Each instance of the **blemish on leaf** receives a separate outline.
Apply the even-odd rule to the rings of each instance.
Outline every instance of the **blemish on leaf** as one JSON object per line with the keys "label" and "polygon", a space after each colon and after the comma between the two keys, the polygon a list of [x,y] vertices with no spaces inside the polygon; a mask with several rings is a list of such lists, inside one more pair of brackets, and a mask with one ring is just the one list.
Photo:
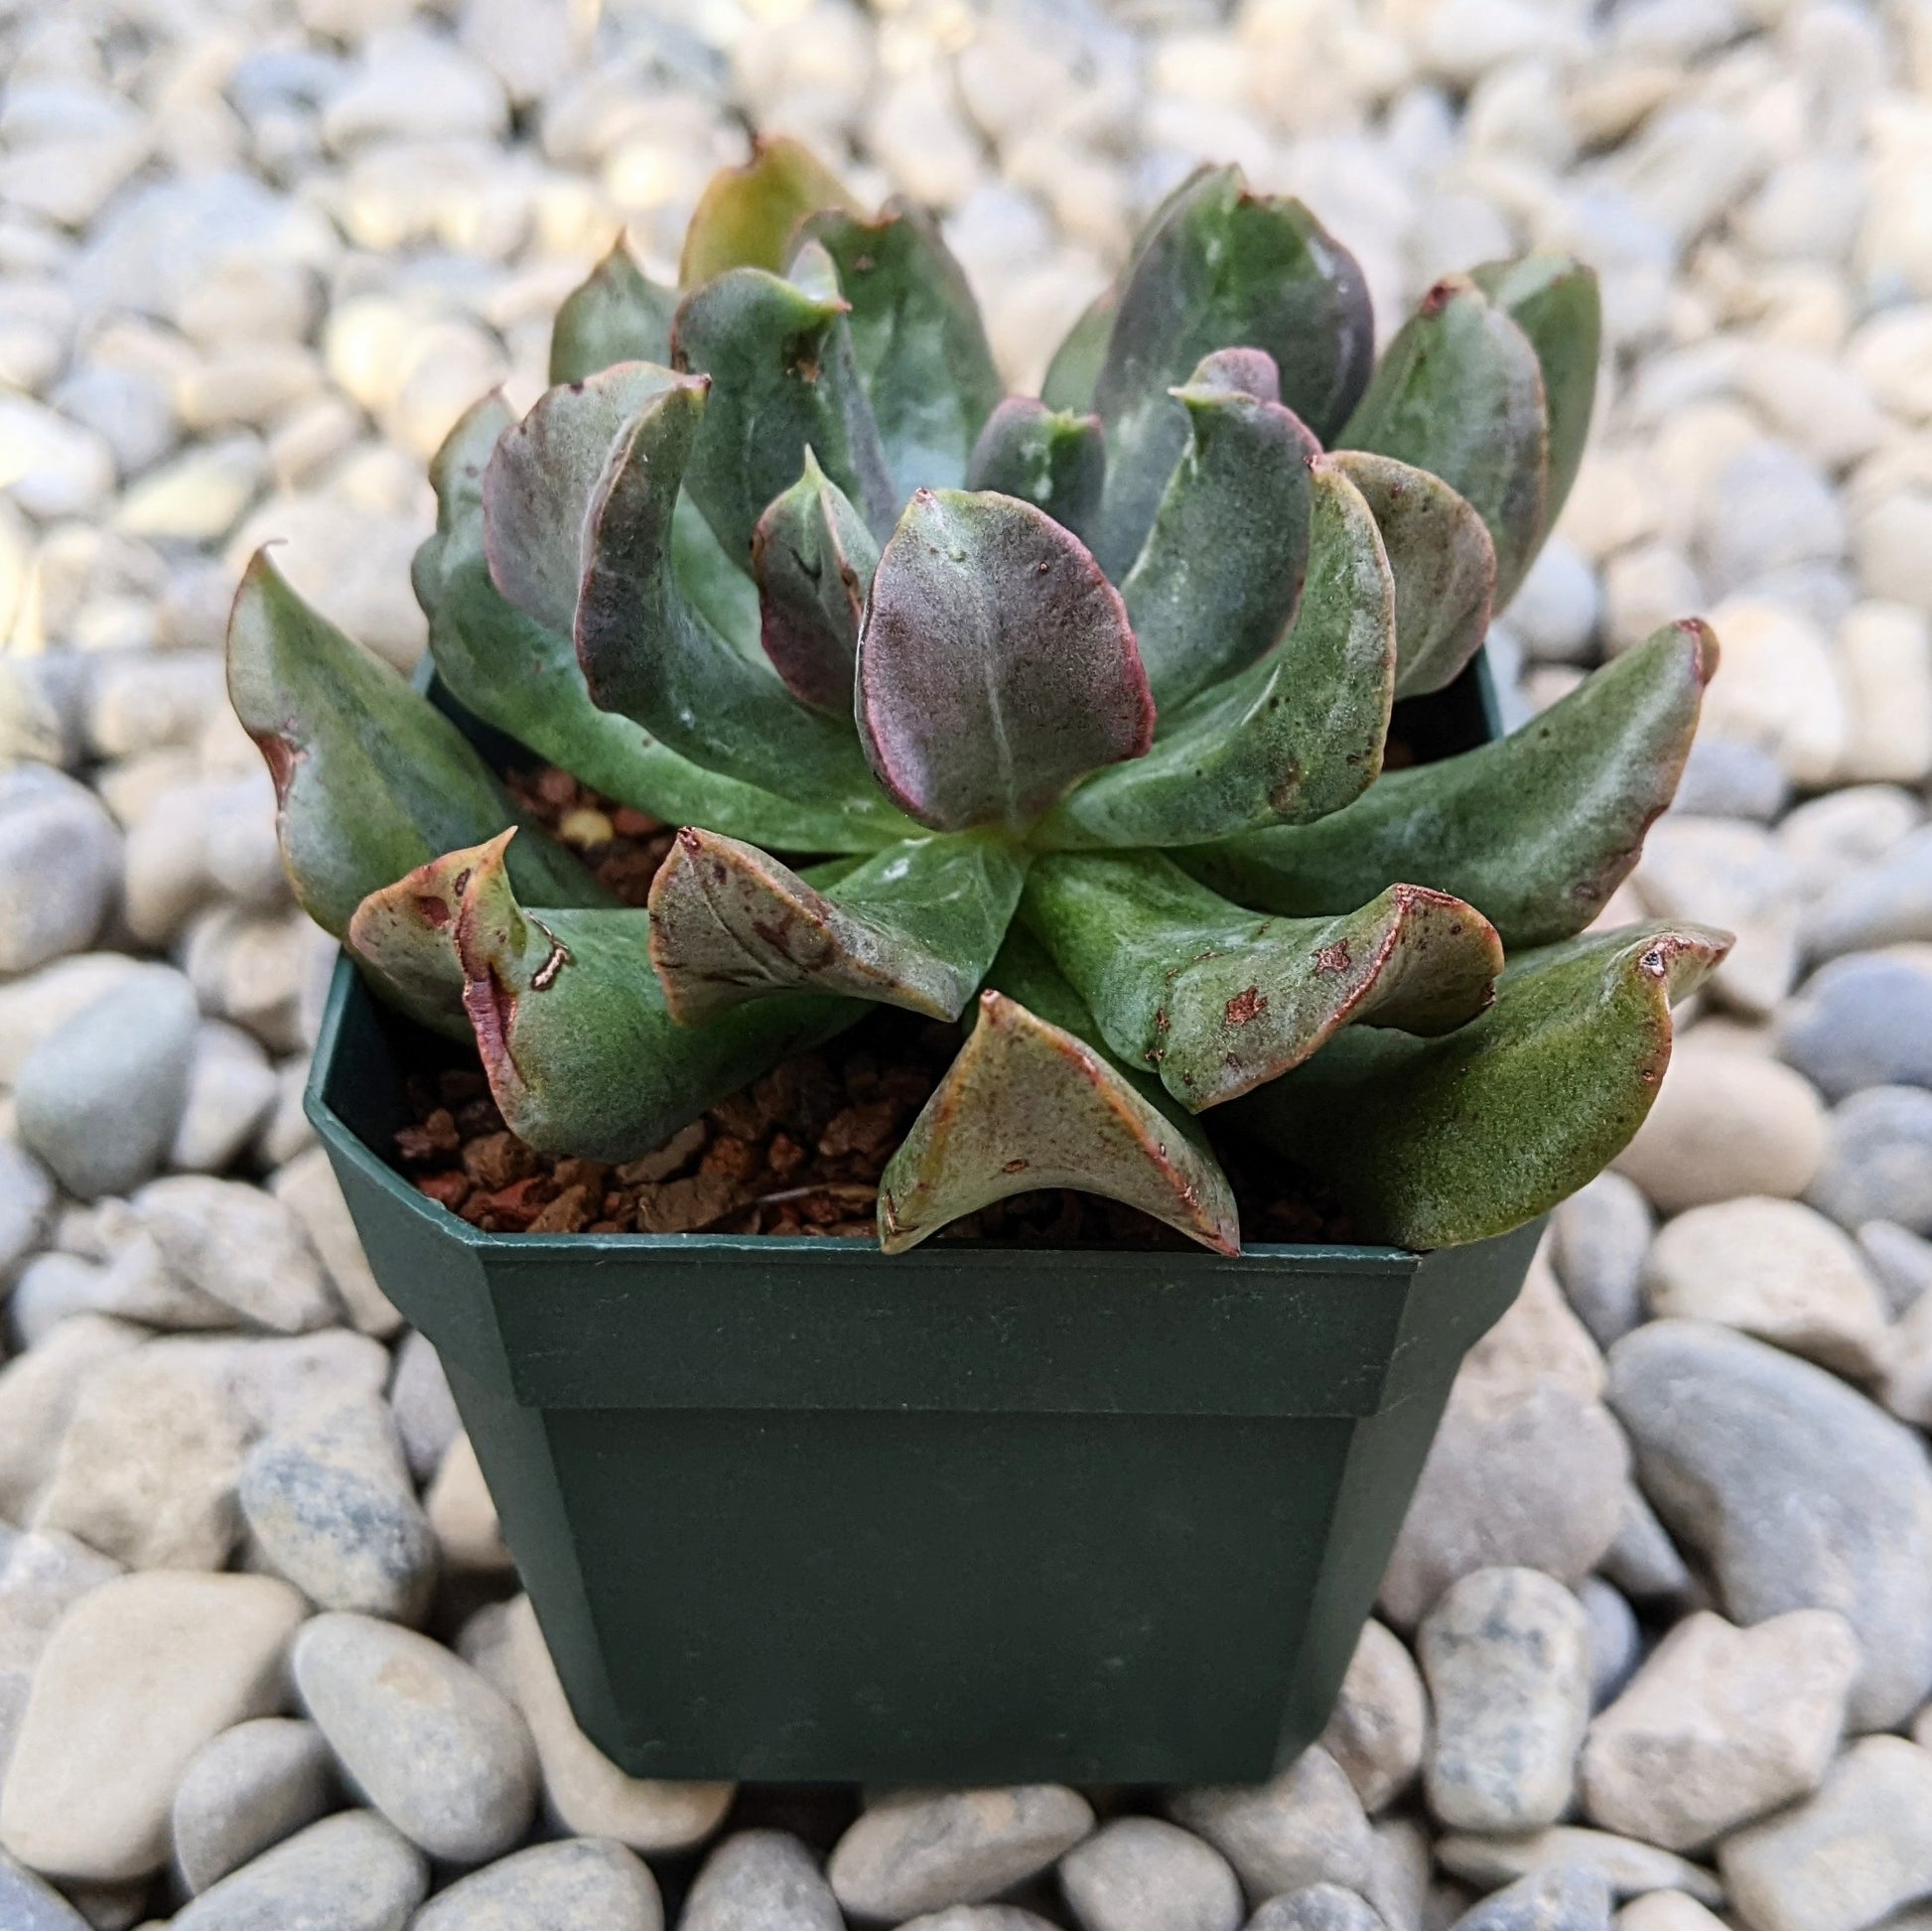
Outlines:
{"label": "blemish on leaf", "polygon": [[1224,1022],[1230,1026],[1245,1026],[1268,1010],[1268,1001],[1257,985],[1251,985],[1230,999],[1224,1009]]}
{"label": "blemish on leaf", "polygon": [[1346,939],[1338,939],[1327,945],[1317,948],[1313,957],[1313,970],[1317,973],[1338,973],[1348,971],[1352,962],[1351,950]]}

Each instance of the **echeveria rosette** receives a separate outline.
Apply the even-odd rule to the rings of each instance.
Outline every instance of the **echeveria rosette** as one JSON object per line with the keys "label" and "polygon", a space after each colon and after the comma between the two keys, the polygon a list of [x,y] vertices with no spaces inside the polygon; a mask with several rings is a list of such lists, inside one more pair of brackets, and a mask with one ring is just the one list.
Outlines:
{"label": "echeveria rosette", "polygon": [[897,1251],[1010,1192],[1065,1184],[1127,1200],[1224,1254],[1240,1249],[1233,1193],[1201,1120],[1225,1119],[1318,1177],[1361,1235],[1429,1247],[1500,1232],[1588,1178],[1636,1129],[1670,1046],[1669,1004],[1723,953],[1722,935],[1665,928],[1583,937],[1675,789],[1717,650],[1701,623],[1670,625],[1509,739],[1433,764],[1383,771],[1395,705],[1453,682],[1534,557],[1577,472],[1599,354],[1595,279],[1566,256],[1485,265],[1437,284],[1374,365],[1368,296],[1354,260],[1298,202],[1250,193],[1234,169],[1202,169],[1172,194],[1052,362],[1042,399],[1003,395],[973,298],[932,217],[898,201],[870,216],[805,149],[771,140],[705,193],[670,289],[615,248],[557,317],[549,389],[522,419],[487,397],[459,422],[433,469],[440,518],[414,569],[442,683],[462,706],[601,791],[679,827],[645,908],[620,906],[513,803],[451,724],[255,565],[230,629],[234,700],[277,774],[284,853],[303,902],[345,942],[375,989],[425,1025],[474,1039],[509,1126],[544,1152],[620,1160],[640,1154],[774,1063],[886,1004],[963,1026],[961,1052],[881,1180],[881,1243]]}

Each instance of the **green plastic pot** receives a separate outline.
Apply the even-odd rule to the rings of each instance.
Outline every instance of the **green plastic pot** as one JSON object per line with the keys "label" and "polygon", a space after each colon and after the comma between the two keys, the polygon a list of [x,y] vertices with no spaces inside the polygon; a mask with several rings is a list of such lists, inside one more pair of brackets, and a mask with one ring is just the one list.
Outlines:
{"label": "green plastic pot", "polygon": [[[479,1232],[417,1191],[388,1162],[408,1074],[449,1050],[377,1004],[344,960],[323,1023],[308,1101],[379,1282],[438,1350],[578,1722],[600,1748],[633,1776],[803,1781],[1178,1783],[1261,1781],[1299,1752],[1324,1725],[1464,1353],[1514,1300],[1539,1228],[1429,1256],[1373,1247],[1255,1245],[1237,1260],[1194,1251],[1019,1250],[940,1240],[891,1259],[863,1241],[705,1235],[495,1235]],[[1450,744],[1494,730],[1481,672],[1435,706]]]}

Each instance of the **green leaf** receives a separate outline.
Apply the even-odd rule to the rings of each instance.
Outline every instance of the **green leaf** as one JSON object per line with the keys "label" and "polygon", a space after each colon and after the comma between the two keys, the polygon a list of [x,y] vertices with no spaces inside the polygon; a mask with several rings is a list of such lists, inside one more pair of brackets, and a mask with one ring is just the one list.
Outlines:
{"label": "green leaf", "polygon": [[745,654],[713,628],[683,594],[669,562],[674,510],[681,476],[706,406],[704,381],[691,377],[650,397],[619,441],[592,523],[586,568],[577,604],[576,647],[595,704],[633,719],[656,738],[699,764],[822,810],[834,809],[853,827],[875,826],[888,839],[908,835],[913,828],[878,794],[850,722],[807,709],[795,702],[766,661]]}
{"label": "green leaf", "polygon": [[1536,252],[1518,260],[1483,264],[1470,272],[1473,282],[1518,325],[1535,349],[1543,376],[1548,424],[1548,473],[1542,524],[1543,535],[1557,522],[1581,463],[1590,425],[1601,345],[1601,302],[1595,271],[1569,255]]}
{"label": "green leaf", "polygon": [[974,834],[913,840],[881,852],[822,893],[761,851],[705,831],[685,827],[654,880],[650,896],[652,955],[672,1017],[689,1024],[781,989],[852,995],[949,1020],[958,1018],[992,961],[1013,913],[1025,875],[1025,860],[999,840]]}
{"label": "green leaf", "polygon": [[[856,809],[841,809],[835,799],[807,806],[697,765],[651,738],[634,721],[594,705],[569,632],[554,632],[521,614],[500,595],[490,578],[483,545],[483,480],[492,448],[513,419],[498,395],[476,404],[453,429],[431,468],[439,502],[438,529],[419,549],[414,570],[418,598],[429,617],[429,650],[443,684],[465,709],[611,798],[672,823],[699,822],[731,835],[788,850],[870,849],[896,837],[869,782]],[[689,559],[679,533],[694,535],[701,562],[717,548],[701,517],[681,498],[672,541],[680,567]],[[719,564],[752,597],[749,580]]]}
{"label": "green leaf", "polygon": [[1119,303],[1119,284],[1111,282],[1092,299],[1056,349],[1046,369],[1041,386],[1040,401],[1051,410],[1079,414],[1091,410],[1095,386],[1104,361]]}
{"label": "green leaf", "polygon": [[1433,1040],[1352,1030],[1304,1067],[1251,1097],[1238,1123],[1318,1177],[1335,1195],[1360,1237],[1425,1250],[1488,1238],[1543,1213],[1594,1176],[1626,1146],[1649,1111],[1669,1060],[1672,1041],[1671,1002],[1688,995],[1727,952],[1730,935],[1696,927],[1644,926],[1585,936],[1511,962],[1489,1012],[1459,1031]]}
{"label": "green leaf", "polygon": [[1025,921],[1095,1015],[1109,1045],[1128,1062],[1155,1068],[1168,1090],[1192,1112],[1223,1103],[1303,1063],[1346,1025],[1364,1023],[1435,1034],[1465,1024],[1488,1005],[1504,957],[1495,931],[1472,907],[1443,894],[1398,884],[1356,911],[1327,919],[1261,918],[1198,885],[1158,853],[1044,856],[1032,870],[1023,901]]}
{"label": "green leaf", "polygon": [[634,1159],[790,1054],[823,1042],[864,1015],[863,1004],[802,994],[778,996],[721,1016],[704,1027],[680,1027],[668,1015],[648,955],[648,914],[640,910],[526,912],[509,883],[500,839],[478,859],[456,925],[456,945],[466,980],[465,1003],[493,1095],[509,1129],[541,1152],[611,1161]]}
{"label": "green leaf", "polygon": [[795,231],[806,216],[822,208],[854,206],[849,191],[804,145],[790,138],[758,139],[751,160],[741,168],[722,170],[711,179],[699,201],[684,238],[679,277],[681,286],[690,289],[734,268],[751,267],[776,271],[784,266]]}
{"label": "green leaf", "polygon": [[1717,641],[1703,622],[1685,619],[1595,671],[1583,685],[1508,737],[1455,758],[1387,773],[1359,802],[1316,825],[1269,830],[1175,855],[1187,870],[1235,900],[1277,913],[1304,915],[1342,910],[1396,881],[1420,876],[1479,907],[1512,948],[1566,938],[1589,923],[1637,861],[1646,829],[1673,797],[1696,728],[1703,690],[1718,665]]}
{"label": "green leaf", "polygon": [[1098,554],[1111,575],[1124,574],[1139,550],[1186,438],[1185,418],[1169,395],[1210,352],[1229,347],[1260,348],[1273,356],[1280,370],[1281,400],[1325,442],[1361,396],[1374,350],[1367,289],[1357,264],[1300,202],[1249,194],[1237,169],[1204,170],[1170,199],[1130,265],[1093,398],[1108,435],[1109,477]]}
{"label": "green leaf", "polygon": [[[1048,1020],[1004,990],[990,989],[980,995],[976,1024],[959,1054],[883,1172],[879,1193],[880,1244],[889,1253],[905,1251],[961,1216],[1018,1192],[1067,1186],[1124,1201],[1224,1255],[1239,1253],[1239,1226],[1232,1190],[1197,1126],[1171,1112],[1157,1085],[1122,1068],[1086,1034]],[[1062,1021],[1079,1013],[1079,1000],[1019,933],[992,969],[1000,985],[1023,986]]]}
{"label": "green leaf", "polygon": [[[455,726],[391,668],[309,608],[258,550],[242,575],[228,628],[227,679],[235,714],[263,754],[276,787],[281,854],[298,900],[317,922],[340,938],[362,898],[450,849],[478,843],[519,820],[513,803]],[[599,904],[611,897],[585,868],[538,829],[523,840],[517,863],[519,887],[538,904]]]}
{"label": "green leaf", "polygon": [[867,593],[879,560],[879,547],[844,493],[824,476],[809,448],[802,478],[768,506],[754,530],[751,561],[760,603],[760,638],[765,655],[794,697],[814,708],[846,719],[852,715],[858,635]]}
{"label": "green leaf", "polygon": [[1151,752],[1136,763],[1096,774],[1064,800],[1042,829],[1042,842],[1062,847],[1182,845],[1259,826],[1311,819],[1341,809],[1375,780],[1390,713],[1395,647],[1395,593],[1375,523],[1359,492],[1330,458],[1316,458],[1310,469],[1312,490],[1310,565],[1300,612],[1282,647],[1249,669],[1206,691],[1165,720]]}
{"label": "green leaf", "polygon": [[918,487],[958,487],[976,437],[1003,391],[977,305],[965,275],[930,215],[899,197],[870,221],[834,208],[811,216],[802,231],[827,249],[836,265],[840,291],[851,307],[849,325],[856,361],[872,405],[898,499]]}
{"label": "green leaf", "polygon": [[560,307],[553,323],[548,377],[551,385],[583,380],[619,362],[634,360],[668,363],[671,321],[676,301],[674,292],[651,281],[637,266],[621,236],[587,279]]}
{"label": "green leaf", "polygon": [[1174,468],[1146,540],[1121,589],[1158,707],[1165,713],[1267,654],[1279,641],[1299,603],[1308,566],[1311,531],[1311,464],[1320,449],[1299,418],[1275,399],[1278,372],[1266,353],[1238,348],[1208,355],[1174,396],[1186,411],[1189,439]]}
{"label": "green leaf", "polygon": [[363,898],[348,922],[343,943],[376,993],[389,1004],[434,1032],[468,1042],[472,1035],[464,1004],[465,979],[455,946],[456,918],[476,865],[490,846],[479,845],[442,855]]}
{"label": "green leaf", "polygon": [[1393,457],[1439,476],[1475,507],[1489,529],[1496,555],[1495,603],[1505,604],[1529,565],[1544,526],[1548,464],[1544,384],[1537,353],[1523,331],[1466,276],[1449,276],[1435,285],[1389,345],[1365,393],[1336,440],[1339,446]]}
{"label": "green leaf", "polygon": [[1004,399],[989,416],[972,453],[967,470],[968,490],[998,492],[1035,505],[1085,542],[1102,498],[1106,463],[1104,437],[1098,418],[1049,409],[1041,402],[1019,396]]}
{"label": "green leaf", "polygon": [[832,294],[819,294],[759,269],[734,269],[686,295],[673,324],[674,365],[712,379],[712,398],[684,480],[728,556],[747,560],[754,529],[767,503],[798,480],[807,448],[877,533],[890,529],[896,500],[883,447],[856,365],[845,301]]}
{"label": "green leaf", "polygon": [[1496,565],[1493,543],[1480,516],[1459,494],[1431,473],[1387,457],[1359,451],[1337,451],[1332,459],[1362,493],[1380,530],[1395,584],[1397,642],[1396,697],[1400,699],[1439,690],[1454,679],[1482,644],[1489,625]]}
{"label": "green leaf", "polygon": [[1078,777],[1102,764],[1141,756],[1153,736],[1154,708],[1121,599],[1076,538],[1035,507],[1000,494],[916,491],[881,557],[861,636],[858,677],[859,722],[868,757],[886,791],[918,821],[945,831],[992,823],[1023,830]]}

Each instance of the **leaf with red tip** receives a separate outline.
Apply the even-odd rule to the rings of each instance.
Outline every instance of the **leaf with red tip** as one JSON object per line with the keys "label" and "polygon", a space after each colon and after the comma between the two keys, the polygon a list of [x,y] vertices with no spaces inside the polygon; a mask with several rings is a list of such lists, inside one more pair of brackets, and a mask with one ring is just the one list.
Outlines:
{"label": "leaf with red tip", "polygon": [[1460,672],[1483,642],[1489,625],[1496,569],[1493,542],[1480,516],[1459,494],[1432,473],[1388,457],[1360,451],[1336,451],[1331,459],[1361,491],[1381,532],[1395,586],[1397,642],[1396,697],[1400,699],[1442,689]]}
{"label": "leaf with red tip", "polygon": [[1032,398],[1016,396],[1005,398],[989,416],[973,450],[967,471],[967,488],[976,491],[995,491],[1035,505],[1085,542],[1099,507],[1105,479],[1104,433],[1098,418],[1054,410]]}
{"label": "leaf with red tip", "polygon": [[623,360],[668,363],[671,320],[676,300],[674,292],[653,282],[638,267],[621,236],[587,279],[560,306],[552,327],[548,378],[551,384],[581,381]]}
{"label": "leaf with red tip", "polygon": [[345,947],[382,999],[429,1029],[468,1041],[471,1030],[464,1006],[465,979],[455,944],[456,923],[465,893],[478,864],[510,836],[506,832],[499,839],[443,855],[368,896],[358,905],[344,936]]}
{"label": "leaf with red tip", "polygon": [[649,915],[642,910],[527,911],[510,887],[500,840],[478,858],[456,924],[456,945],[465,980],[464,1001],[492,1093],[509,1129],[542,1152],[611,1161],[634,1159],[786,1056],[825,1041],[865,1014],[860,1003],[801,994],[779,995],[691,1028],[676,1024],[666,1010],[648,949]]}
{"label": "leaf with red tip", "polygon": [[825,477],[808,448],[802,478],[765,509],[752,535],[752,567],[760,602],[760,639],[766,656],[795,697],[814,708],[846,719],[852,715],[858,635],[867,593],[879,559],[879,546],[843,492]]}
{"label": "leaf with red tip", "polygon": [[948,1020],[957,1018],[997,952],[1025,880],[1024,859],[998,839],[974,834],[917,839],[880,853],[822,892],[756,847],[685,827],[652,884],[651,953],[672,1017],[687,1024],[778,990],[804,990],[855,996]]}
{"label": "leaf with red tip", "polygon": [[692,288],[736,267],[752,267],[774,271],[783,267],[792,238],[803,218],[819,209],[854,206],[849,191],[804,144],[787,137],[759,139],[748,164],[715,174],[701,196],[684,237],[679,276],[682,287]]}
{"label": "leaf with red tip", "polygon": [[1253,827],[1311,819],[1338,809],[1358,796],[1379,771],[1391,704],[1395,646],[1395,593],[1379,535],[1360,493],[1329,458],[1312,463],[1310,565],[1299,615],[1281,647],[1245,671],[1209,688],[1166,719],[1147,758],[1092,777],[1066,797],[1042,831],[1043,842],[1063,848],[1177,845]]}
{"label": "leaf with red tip", "polygon": [[1082,1023],[1078,1000],[1034,948],[1016,935],[993,969],[996,980],[1028,992],[1029,1005],[1002,989],[983,992],[972,1034],[882,1175],[879,1197],[880,1244],[890,1253],[905,1251],[956,1219],[998,1199],[1037,1188],[1069,1187],[1124,1201],[1224,1255],[1239,1253],[1238,1219],[1231,1187],[1194,1123],[1168,1113],[1158,1086],[1121,1068],[1108,1053],[1065,1022]]}
{"label": "leaf with red tip", "polygon": [[1311,465],[1320,449],[1300,419],[1277,400],[1276,364],[1264,351],[1233,348],[1206,357],[1173,396],[1186,412],[1189,440],[1174,467],[1149,534],[1121,589],[1157,704],[1164,714],[1264,656],[1276,645],[1296,613],[1308,565],[1311,527]]}
{"label": "leaf with red tip", "polygon": [[1024,900],[1024,918],[1096,1017],[1111,1047],[1130,1063],[1154,1067],[1170,1092],[1192,1112],[1220,1104],[1305,1062],[1346,1025],[1367,1024],[1435,1034],[1464,1025],[1487,1006],[1504,957],[1495,931],[1472,907],[1444,894],[1399,884],[1355,911],[1328,919],[1260,918],[1199,885],[1158,853],[1042,856],[1031,873]]}
{"label": "leaf with red tip", "polygon": [[944,831],[991,823],[1023,830],[1076,779],[1100,766],[1143,755],[1153,737],[1154,705],[1121,600],[1079,540],[1038,509],[1011,497],[952,491],[917,491],[882,555],[860,640],[858,688],[860,728],[873,768],[890,795],[917,820]]}
{"label": "leaf with red tip", "polygon": [[1255,1093],[1240,1109],[1238,1123],[1295,1161],[1331,1190],[1360,1237],[1426,1250],[1487,1238],[1530,1220],[1587,1183],[1627,1145],[1651,1107],[1671,1055],[1671,1004],[1692,992],[1728,951],[1730,935],[1698,927],[1644,926],[1587,935],[1511,961],[1488,1013],[1438,1040],[1352,1029],[1307,1065]]}

